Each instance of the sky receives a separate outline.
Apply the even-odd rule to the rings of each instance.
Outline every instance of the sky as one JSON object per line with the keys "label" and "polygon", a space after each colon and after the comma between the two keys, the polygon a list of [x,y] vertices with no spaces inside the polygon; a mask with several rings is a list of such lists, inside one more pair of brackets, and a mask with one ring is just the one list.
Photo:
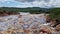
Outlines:
{"label": "sky", "polygon": [[0,0],[0,7],[16,7],[20,8],[33,7],[37,7],[46,8],[59,7],[60,7],[60,0]]}

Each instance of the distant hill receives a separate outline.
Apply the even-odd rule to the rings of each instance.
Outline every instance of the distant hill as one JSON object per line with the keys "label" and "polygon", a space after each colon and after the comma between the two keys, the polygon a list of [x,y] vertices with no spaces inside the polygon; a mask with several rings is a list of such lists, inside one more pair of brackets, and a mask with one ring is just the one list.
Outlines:
{"label": "distant hill", "polygon": [[38,11],[39,12],[45,10],[47,10],[47,8],[45,8],[33,7],[24,8],[20,8],[10,7],[0,7],[0,10],[3,10],[13,12],[33,12],[31,11],[37,12]]}
{"label": "distant hill", "polygon": [[36,7],[32,7],[22,8],[10,7],[0,7],[1,12],[2,11],[6,10],[4,11],[15,12],[31,12],[32,14],[32,10],[34,12],[41,12],[39,13],[44,12],[51,12],[51,10],[54,11],[52,10],[59,11],[60,11],[60,8],[48,8],[50,9],[44,8]]}

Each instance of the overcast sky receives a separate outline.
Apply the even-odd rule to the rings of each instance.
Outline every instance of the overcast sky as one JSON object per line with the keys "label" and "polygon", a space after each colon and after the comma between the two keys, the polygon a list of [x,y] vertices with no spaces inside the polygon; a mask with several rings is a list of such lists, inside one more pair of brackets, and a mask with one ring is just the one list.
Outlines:
{"label": "overcast sky", "polygon": [[18,7],[22,8],[29,7],[40,7],[45,8],[56,7],[60,7],[60,0],[0,0],[0,7]]}

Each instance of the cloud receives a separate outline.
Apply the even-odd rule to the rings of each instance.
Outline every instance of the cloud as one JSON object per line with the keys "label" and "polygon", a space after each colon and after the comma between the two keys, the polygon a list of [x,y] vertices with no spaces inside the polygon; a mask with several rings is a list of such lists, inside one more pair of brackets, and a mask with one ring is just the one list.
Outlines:
{"label": "cloud", "polygon": [[14,0],[20,2],[28,3],[28,7],[30,4],[30,6],[37,7],[42,7],[47,8],[52,7],[53,3],[55,0]]}
{"label": "cloud", "polygon": [[12,0],[0,0],[1,1],[14,1]]}
{"label": "cloud", "polygon": [[60,0],[56,0],[53,5],[56,7],[60,7]]}
{"label": "cloud", "polygon": [[28,7],[36,7],[47,8],[56,7],[60,7],[60,0],[0,0],[0,8],[1,6],[8,7],[21,7],[19,8]]}
{"label": "cloud", "polygon": [[15,1],[26,2],[32,2],[36,0],[15,0]]}
{"label": "cloud", "polygon": [[32,2],[36,1],[41,2],[42,1],[46,2],[50,2],[50,0],[16,0],[14,1],[25,2]]}

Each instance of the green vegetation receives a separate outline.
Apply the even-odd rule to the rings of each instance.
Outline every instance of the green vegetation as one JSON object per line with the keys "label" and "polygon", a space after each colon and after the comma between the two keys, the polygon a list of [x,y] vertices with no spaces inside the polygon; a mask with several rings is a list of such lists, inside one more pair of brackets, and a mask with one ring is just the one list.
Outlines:
{"label": "green vegetation", "polygon": [[53,19],[55,19],[59,21],[60,23],[60,8],[54,8],[50,10],[50,17]]}
{"label": "green vegetation", "polygon": [[10,7],[12,8],[5,7],[1,7],[0,10],[0,14],[5,11],[12,13],[15,12],[29,12],[35,14],[43,13],[47,13],[51,15],[49,16],[53,19],[57,19],[56,20],[60,21],[60,8],[51,8],[49,9],[36,7],[29,8],[31,7],[25,8],[16,8]]}
{"label": "green vegetation", "polygon": [[0,10],[2,11],[6,10],[4,11],[13,12],[25,12],[36,13],[34,14],[38,13],[36,14],[46,12],[44,11],[48,9],[36,7],[31,8],[27,7],[29,8],[16,8],[10,7],[12,8],[5,7],[1,7]]}

